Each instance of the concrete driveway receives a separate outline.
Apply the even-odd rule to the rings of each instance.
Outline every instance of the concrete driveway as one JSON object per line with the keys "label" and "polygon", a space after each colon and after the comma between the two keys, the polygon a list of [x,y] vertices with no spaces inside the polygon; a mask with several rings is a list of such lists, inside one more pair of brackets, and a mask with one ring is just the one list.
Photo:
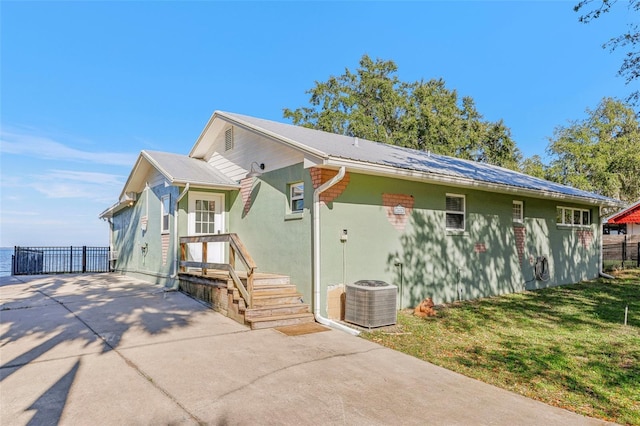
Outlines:
{"label": "concrete driveway", "polygon": [[335,330],[290,337],[272,329],[253,331],[217,313],[181,293],[164,293],[160,287],[115,274],[0,277],[0,425],[76,424],[192,424],[355,425],[440,424],[567,425],[604,424],[590,419],[516,395]]}

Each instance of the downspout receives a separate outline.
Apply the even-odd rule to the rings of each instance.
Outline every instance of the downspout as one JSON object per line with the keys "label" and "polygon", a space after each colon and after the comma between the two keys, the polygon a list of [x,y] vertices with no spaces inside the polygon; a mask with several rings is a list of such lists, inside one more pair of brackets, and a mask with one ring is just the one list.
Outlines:
{"label": "downspout", "polygon": [[314,310],[314,314],[316,321],[322,324],[357,336],[360,332],[344,325],[324,317],[320,313],[320,289],[321,283],[320,279],[321,275],[320,258],[320,194],[333,186],[339,182],[344,178],[346,170],[343,165],[339,170],[337,175],[314,190],[313,198],[313,278]]}
{"label": "downspout", "polygon": [[179,203],[183,197],[188,193],[190,185],[187,181],[185,187],[176,200],[174,224],[174,262],[173,273],[170,278],[174,279],[177,278],[178,270],[178,254],[179,240],[178,236],[179,234],[178,230],[179,222]]}
{"label": "downspout", "polygon": [[[599,246],[599,265],[598,269],[599,273],[599,276],[608,279],[615,279],[615,277],[605,273],[603,270],[603,231],[602,220],[600,220],[599,227],[600,231]],[[602,219],[602,205],[599,209],[599,215]]]}

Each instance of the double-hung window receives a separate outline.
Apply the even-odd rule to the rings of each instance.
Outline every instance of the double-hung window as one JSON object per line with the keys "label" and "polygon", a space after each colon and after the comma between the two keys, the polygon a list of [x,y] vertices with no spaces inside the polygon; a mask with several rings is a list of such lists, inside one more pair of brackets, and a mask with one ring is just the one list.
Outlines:
{"label": "double-hung window", "polygon": [[302,213],[304,208],[304,182],[298,182],[289,185],[289,205],[291,213]]}
{"label": "double-hung window", "polygon": [[446,229],[452,231],[465,231],[465,195],[450,194],[446,194]]}
{"label": "double-hung window", "polygon": [[168,233],[169,231],[170,204],[170,195],[164,195],[161,199],[161,233]]}
{"label": "double-hung window", "polygon": [[513,202],[512,213],[512,218],[513,222],[520,223],[522,223],[524,217],[523,202],[514,200]]}

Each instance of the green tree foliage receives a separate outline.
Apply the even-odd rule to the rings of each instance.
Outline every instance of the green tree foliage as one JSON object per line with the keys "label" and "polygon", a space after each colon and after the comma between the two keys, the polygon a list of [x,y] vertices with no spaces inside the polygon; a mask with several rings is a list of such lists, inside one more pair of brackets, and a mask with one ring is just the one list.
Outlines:
{"label": "green tree foliage", "polygon": [[[612,51],[619,49],[626,49],[625,56],[618,72],[619,75],[625,78],[627,85],[640,78],[640,36],[640,27],[636,24],[629,24],[628,31],[622,34],[612,38],[602,46]],[[574,11],[578,12],[582,10],[585,13],[579,17],[579,22],[587,23],[610,11],[611,7],[619,0],[582,0],[574,7]],[[640,101],[640,90],[634,90],[626,100],[637,106]],[[627,3],[629,11],[634,12],[640,12],[640,0],[629,0]],[[588,9],[593,6],[591,10]]]}
{"label": "green tree foliage", "polygon": [[[546,176],[558,182],[630,202],[640,199],[640,127],[637,116],[629,104],[610,98],[604,98],[595,110],[587,110],[588,117],[582,121],[575,121],[566,127],[556,127],[547,152],[554,157]],[[528,166],[532,170],[536,170],[536,162],[532,160]]]}
{"label": "green tree foliage", "polygon": [[520,167],[522,172],[528,175],[544,179],[548,179],[548,168],[543,162],[539,155],[534,155],[531,157],[529,157],[523,160]]}
{"label": "green tree foliage", "polygon": [[293,110],[284,108],[284,117],[292,120],[294,124],[345,135],[484,162],[518,170],[521,155],[510,135],[510,130],[502,121],[494,122],[485,121],[476,108],[473,99],[469,97],[458,98],[456,91],[447,89],[442,79],[433,79],[428,81],[404,82],[397,77],[397,66],[393,61],[375,60],[364,54],[359,63],[359,67],[354,73],[348,69],[340,76],[332,76],[325,82],[316,82],[314,87],[306,92],[310,95],[309,106]]}

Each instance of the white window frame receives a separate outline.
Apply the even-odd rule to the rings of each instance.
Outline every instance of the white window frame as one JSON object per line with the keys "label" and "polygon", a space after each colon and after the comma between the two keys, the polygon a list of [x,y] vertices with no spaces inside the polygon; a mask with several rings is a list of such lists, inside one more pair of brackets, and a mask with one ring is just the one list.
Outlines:
{"label": "white window frame", "polygon": [[[170,225],[171,203],[171,198],[170,193],[161,197],[161,213],[160,217],[161,221],[160,225],[161,233],[165,234],[170,232]],[[165,210],[165,200],[167,204],[167,208]],[[165,225],[165,217],[166,219],[166,228]]]}
{"label": "white window frame", "polygon": [[[466,196],[462,194],[455,194],[447,193],[445,200],[445,226],[447,231],[456,232],[465,232],[466,228]],[[462,198],[462,211],[448,210],[446,207],[446,198]],[[462,228],[452,228],[448,226],[447,219],[448,215],[462,215]]]}
{"label": "white window frame", "polygon": [[[592,224],[592,217],[590,209],[584,209],[571,207],[561,206],[557,206],[557,214],[556,221],[557,225],[561,226],[570,227],[590,227]],[[575,223],[575,214],[579,214],[580,219],[579,222],[581,223]],[[585,225],[585,212],[587,215],[587,222]]]}
{"label": "white window frame", "polygon": [[[289,213],[296,214],[303,213],[304,209],[304,181],[299,181],[295,182],[289,184]],[[298,185],[302,185],[302,192],[298,195],[294,195],[294,190]],[[299,201],[302,200],[302,209],[294,209],[295,202]]]}
{"label": "white window frame", "polygon": [[[513,200],[512,207],[512,218],[513,222],[519,223],[523,223],[524,217],[524,208],[523,201],[517,200]],[[517,215],[516,206],[518,206],[519,210],[519,215]]]}

